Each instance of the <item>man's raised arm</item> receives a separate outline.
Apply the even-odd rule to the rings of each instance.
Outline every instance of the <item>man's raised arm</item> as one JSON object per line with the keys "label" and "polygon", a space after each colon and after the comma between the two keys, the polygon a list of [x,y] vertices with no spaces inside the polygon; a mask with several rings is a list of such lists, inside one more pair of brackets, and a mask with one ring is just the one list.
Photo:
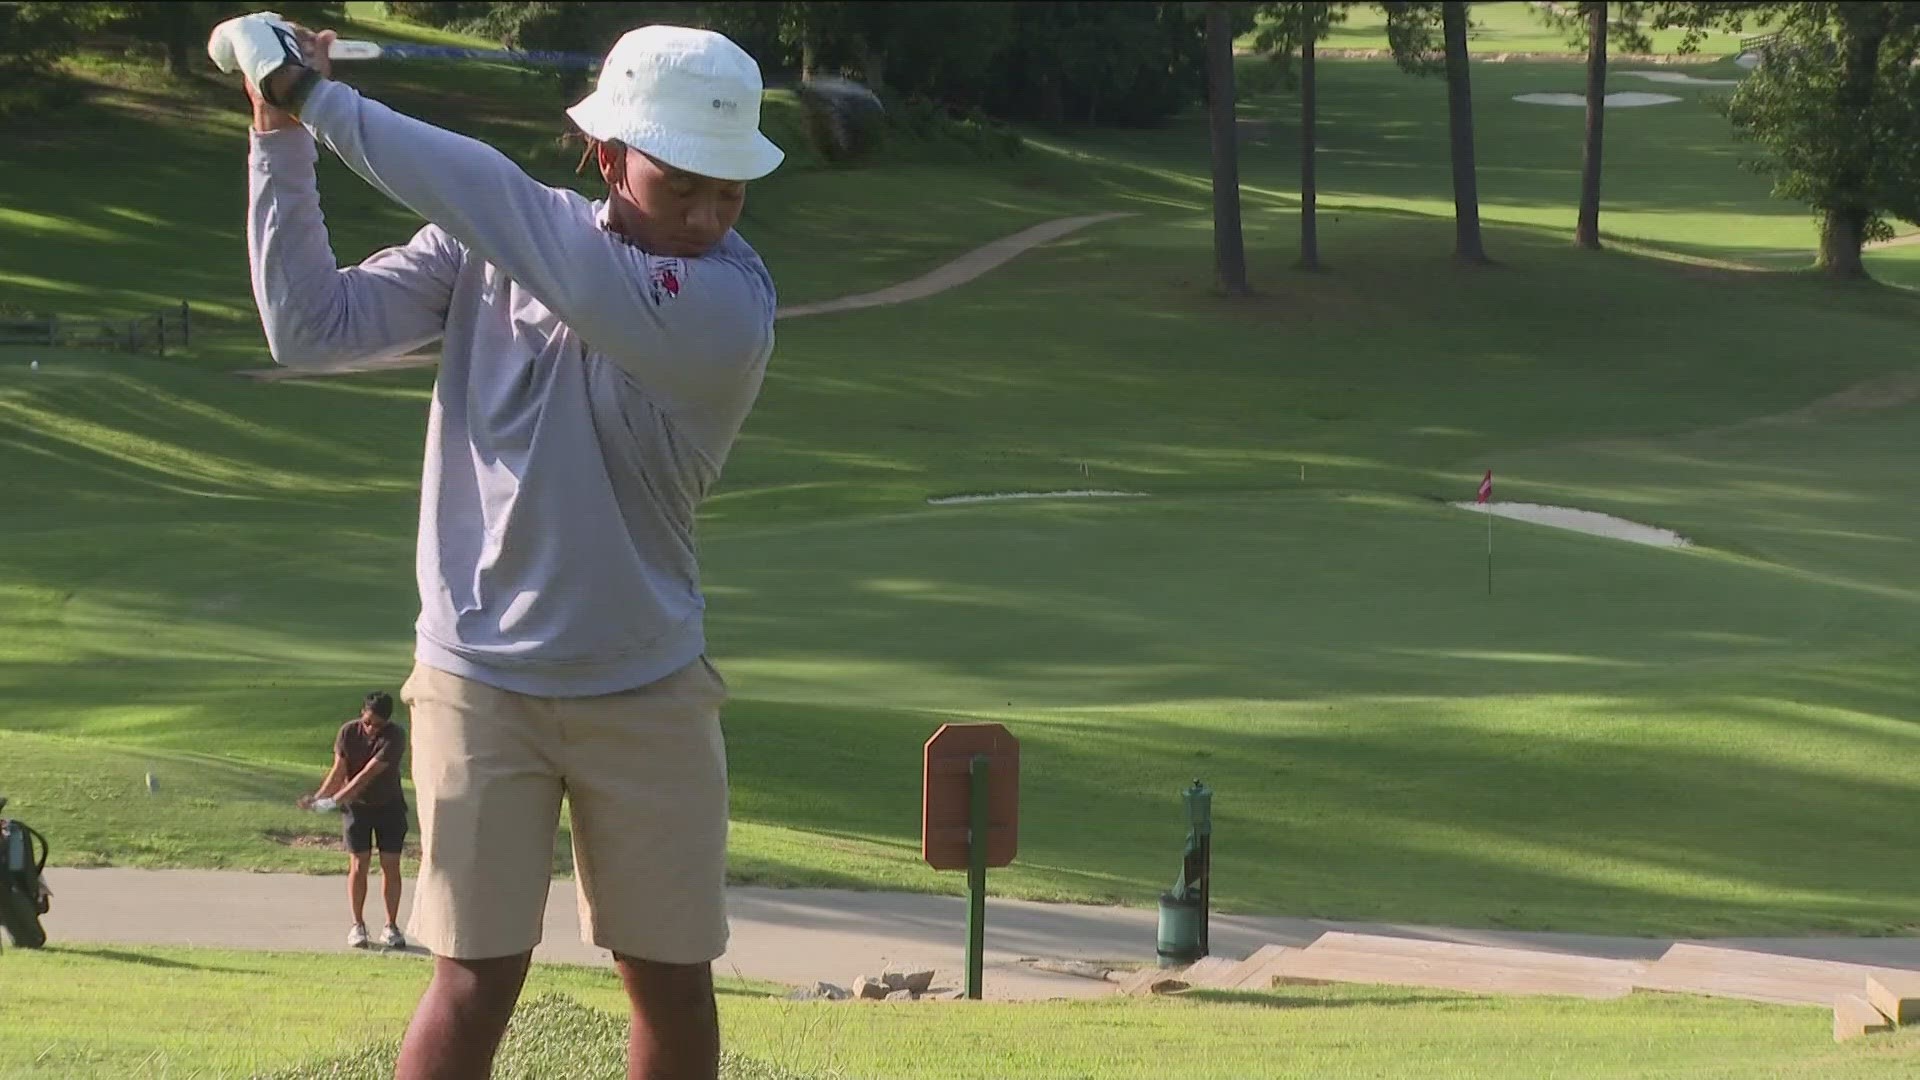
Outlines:
{"label": "man's raised arm", "polygon": [[739,370],[763,361],[771,343],[772,296],[743,272],[691,267],[678,299],[666,303],[651,293],[649,257],[598,225],[592,204],[579,194],[539,183],[499,151],[474,139],[407,117],[343,84],[324,79],[314,82],[298,106],[300,119],[354,171],[380,191],[437,226],[540,300],[593,348],[608,355],[668,403],[694,408],[735,395]]}

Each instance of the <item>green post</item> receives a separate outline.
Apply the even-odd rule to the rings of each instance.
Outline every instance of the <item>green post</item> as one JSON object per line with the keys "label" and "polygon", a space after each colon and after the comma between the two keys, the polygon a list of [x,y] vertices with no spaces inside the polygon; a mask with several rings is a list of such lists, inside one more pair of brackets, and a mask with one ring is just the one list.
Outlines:
{"label": "green post", "polygon": [[966,964],[966,997],[970,1000],[982,1000],[985,905],[989,823],[989,758],[982,753],[972,757],[969,768],[970,783],[969,876],[968,938]]}

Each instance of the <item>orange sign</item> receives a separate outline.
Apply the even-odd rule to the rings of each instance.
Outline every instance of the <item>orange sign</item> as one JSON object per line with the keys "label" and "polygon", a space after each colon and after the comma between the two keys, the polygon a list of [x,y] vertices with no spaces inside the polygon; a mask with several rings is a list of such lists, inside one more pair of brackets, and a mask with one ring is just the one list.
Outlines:
{"label": "orange sign", "polygon": [[976,755],[985,755],[988,761],[989,805],[986,844],[988,867],[1004,867],[1011,863],[1017,855],[1019,787],[1019,742],[999,723],[945,724],[929,740],[924,747],[922,844],[924,860],[936,870],[965,870],[969,868],[971,764]]}

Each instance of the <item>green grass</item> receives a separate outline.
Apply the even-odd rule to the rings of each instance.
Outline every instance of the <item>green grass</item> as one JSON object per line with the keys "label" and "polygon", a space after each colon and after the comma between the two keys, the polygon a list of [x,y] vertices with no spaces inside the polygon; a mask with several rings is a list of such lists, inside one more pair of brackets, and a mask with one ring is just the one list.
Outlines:
{"label": "green grass", "polygon": [[[1333,227],[1350,268],[1231,315],[1178,272],[1202,232],[1137,221],[1037,255],[949,299],[784,330],[782,362],[705,525],[715,644],[739,695],[731,714],[738,881],[951,890],[956,883],[916,863],[917,746],[940,721],[968,716],[1008,720],[1025,740],[1027,821],[1022,858],[995,886],[1016,896],[1147,901],[1160,886],[1178,839],[1173,794],[1196,773],[1220,789],[1219,901],[1230,909],[1504,925],[1689,932],[1816,928],[1879,932],[1909,924],[1913,870],[1885,852],[1903,827],[1878,809],[1911,797],[1912,594],[1898,584],[1912,522],[1899,493],[1905,458],[1866,459],[1847,438],[1858,420],[1728,434],[1697,447],[1656,436],[1791,407],[1889,367],[1910,327],[1901,297],[1830,295],[1810,321],[1804,282],[1779,278],[1722,288],[1622,255],[1589,260],[1522,231],[1496,235],[1520,265],[1408,299],[1438,269],[1405,260],[1414,225],[1358,218]],[[19,811],[93,861],[313,867],[333,860],[246,835],[301,826],[285,803],[309,781],[346,700],[405,674],[411,470],[425,376],[261,386],[180,365],[63,359],[60,371],[11,375],[1,402],[34,466],[9,507],[35,520],[3,567],[16,586],[7,759],[34,763]],[[1468,493],[1481,461],[1497,463],[1504,498],[1557,497],[1686,529],[1707,547],[1682,555],[1503,524],[1501,595],[1481,595],[1479,522],[1428,500]],[[922,508],[926,495],[1089,483],[1155,491],[1141,502]],[[154,811],[138,792],[138,757],[91,740],[191,755],[211,722],[247,785],[190,756]],[[1569,341],[1551,322],[1559,297],[1592,293],[1637,312],[1605,340]],[[1602,452],[1528,449],[1602,437],[1695,464],[1607,476]],[[1818,366],[1802,364],[1839,321],[1857,350]],[[1676,353],[1667,345],[1701,320],[1739,328]],[[334,416],[349,410],[380,440],[328,441]],[[911,339],[917,351],[879,365],[860,342]],[[1825,522],[1780,516],[1816,496]],[[1395,380],[1412,356],[1426,366],[1423,381]],[[1796,462],[1791,484],[1754,463]],[[1899,409],[1877,422],[1899,433],[1915,419]]]}
{"label": "green grass", "polygon": [[[1739,168],[1753,151],[1731,140],[1727,122],[1711,106],[1729,88],[1657,84],[1613,73],[1608,91],[1653,90],[1680,98],[1681,102],[1607,112],[1601,228],[1606,236],[1689,257],[1738,262],[1779,270],[1810,266],[1817,237],[1813,218],[1800,205],[1769,197],[1770,181]],[[1354,211],[1383,211],[1452,220],[1445,82],[1403,75],[1391,62],[1332,60],[1318,68],[1318,197],[1324,220]],[[1579,192],[1584,110],[1516,102],[1514,96],[1537,92],[1584,92],[1584,72],[1579,66],[1550,63],[1477,64],[1472,68],[1478,186],[1483,220],[1543,229],[1570,240]],[[1297,101],[1293,94],[1259,94],[1240,103],[1239,117],[1249,130],[1241,154],[1243,197],[1249,206],[1287,211],[1298,205]],[[1151,176],[1184,179],[1196,199],[1206,197],[1207,142],[1204,127],[1191,123],[1175,130],[1062,133],[1057,143],[1133,164]],[[1730,62],[1686,69],[1699,78],[1736,78],[1743,73]],[[1341,246],[1327,239],[1322,256],[1336,269],[1341,266]],[[1262,61],[1242,60],[1243,70]]]}
{"label": "green grass", "polygon": [[[1293,987],[1277,993],[1209,994],[1186,999],[1007,1005],[790,1003],[747,985],[727,983],[719,998],[731,1080],[824,1080],[828,1077],[946,1080],[1144,1080],[1164,1076],[1171,1062],[1193,1079],[1472,1076],[1493,1080],[1675,1078],[1864,1080],[1908,1075],[1920,1058],[1920,1041],[1910,1031],[1834,1046],[1826,1011],[1648,994],[1613,1002],[1487,998],[1385,987]],[[8,1023],[0,1026],[0,1076],[21,1080],[91,1074],[129,1078],[226,1077],[270,1069],[275,1080],[370,1080],[389,1075],[391,1050],[426,978],[426,965],[411,958],[146,949],[60,948],[5,955]],[[610,971],[538,966],[496,1075],[506,1080],[580,1080],[618,1076],[622,1002]]]}
{"label": "green grass", "polygon": [[[960,131],[896,142],[881,165],[851,172],[802,166],[756,193],[745,233],[768,253],[787,299],[827,296],[907,277],[971,245],[1057,213],[1126,207],[1138,215],[1068,238],[954,292],[906,307],[785,323],[765,395],[702,522],[714,649],[736,692],[729,719],[736,881],[956,891],[917,861],[918,750],[942,721],[1002,719],[1023,739],[1023,852],[994,888],[1025,897],[1147,902],[1172,879],[1180,838],[1177,791],[1198,774],[1219,790],[1216,900],[1229,910],[1503,926],[1679,933],[1902,930],[1919,884],[1896,813],[1916,796],[1912,460],[1914,408],[1726,429],[1906,367],[1916,317],[1912,294],[1745,268],[1766,251],[1811,251],[1810,220],[1739,169],[1722,121],[1699,100],[1610,116],[1606,227],[1625,249],[1592,256],[1569,248],[1581,114],[1511,103],[1523,90],[1576,88],[1568,65],[1482,65],[1474,72],[1491,271],[1451,270],[1442,87],[1376,62],[1324,66],[1323,275],[1296,275],[1290,99],[1256,95],[1242,117],[1274,125],[1245,148],[1245,203],[1258,300],[1232,306],[1209,294],[1204,132],[1191,120],[1148,132],[1042,132],[1019,158],[995,158]],[[0,550],[0,784],[67,862],[331,870],[337,857],[280,841],[325,823],[291,810],[361,692],[405,678],[414,611],[411,547],[427,373],[258,386],[225,373],[260,361],[240,253],[238,112],[210,89],[121,90],[102,71],[86,125],[51,118],[20,130],[43,151],[0,165],[0,295],[134,307],[183,293],[229,318],[214,346],[172,361],[66,352],[29,375],[26,350],[0,352],[0,511],[11,542]],[[541,145],[561,99],[509,71],[413,65],[376,74],[383,94],[497,139],[555,177],[559,155]],[[1498,595],[1484,596],[1482,522],[1450,508],[1491,464],[1503,498],[1559,500],[1683,529],[1701,546],[1669,553],[1502,522]],[[348,258],[404,237],[413,224],[334,170],[322,180],[339,252]],[[1149,499],[927,507],[928,495],[1093,486],[1151,491]],[[155,162],[103,197],[62,164],[119,141]],[[204,212],[163,205],[184,186],[227,194]],[[1897,280],[1920,247],[1874,254]]]}
{"label": "green grass", "polygon": [[[1509,52],[1584,56],[1584,50],[1571,45],[1569,32],[1549,26],[1530,3],[1507,0],[1503,2],[1477,3],[1470,8],[1469,52],[1473,56],[1488,57]],[[1327,50],[1387,50],[1385,11],[1377,5],[1350,5],[1345,22],[1335,26],[1319,46]],[[1739,48],[1739,35],[1716,31],[1707,34],[1698,45],[1698,54],[1709,57],[1735,54]],[[1677,54],[1684,35],[1682,29],[1649,30],[1652,54]],[[1251,47],[1256,33],[1243,35],[1236,44]],[[1616,43],[1611,51],[1620,52]]]}

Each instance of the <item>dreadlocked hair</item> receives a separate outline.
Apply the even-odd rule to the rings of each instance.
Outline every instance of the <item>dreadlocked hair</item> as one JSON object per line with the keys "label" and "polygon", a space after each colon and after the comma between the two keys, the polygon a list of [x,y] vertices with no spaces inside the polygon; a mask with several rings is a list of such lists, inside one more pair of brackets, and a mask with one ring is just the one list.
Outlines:
{"label": "dreadlocked hair", "polygon": [[600,140],[594,138],[570,123],[568,130],[555,141],[563,148],[573,143],[581,144],[581,155],[574,171],[576,175],[583,175],[598,148],[603,145],[617,151],[625,149],[624,144],[617,140]]}

